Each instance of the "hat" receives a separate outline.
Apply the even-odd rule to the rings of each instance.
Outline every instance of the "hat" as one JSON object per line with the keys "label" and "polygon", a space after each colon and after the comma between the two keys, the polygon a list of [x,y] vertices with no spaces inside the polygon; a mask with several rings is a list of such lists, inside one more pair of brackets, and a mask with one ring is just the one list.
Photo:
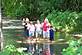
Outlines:
{"label": "hat", "polygon": [[27,23],[29,20],[27,17],[26,19]]}

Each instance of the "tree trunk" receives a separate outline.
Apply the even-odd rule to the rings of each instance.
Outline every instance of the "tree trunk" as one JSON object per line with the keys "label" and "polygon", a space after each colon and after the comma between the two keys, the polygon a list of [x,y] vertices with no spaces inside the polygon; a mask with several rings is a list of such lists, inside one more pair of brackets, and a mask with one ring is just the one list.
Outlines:
{"label": "tree trunk", "polygon": [[2,27],[2,23],[1,12],[1,2],[0,5],[0,50],[4,49],[3,48],[3,38]]}

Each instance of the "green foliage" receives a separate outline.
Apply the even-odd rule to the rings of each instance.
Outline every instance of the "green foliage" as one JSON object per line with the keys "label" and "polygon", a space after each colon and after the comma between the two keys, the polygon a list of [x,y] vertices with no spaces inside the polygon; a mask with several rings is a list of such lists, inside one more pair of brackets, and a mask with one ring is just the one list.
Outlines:
{"label": "green foliage", "polygon": [[7,45],[0,53],[0,55],[33,55],[29,53],[29,54],[24,53],[22,49],[23,48],[19,48],[19,49],[14,46],[14,45]]}
{"label": "green foliage", "polygon": [[42,17],[46,16],[45,17],[51,12],[54,10],[65,10],[63,11],[67,10],[76,11],[81,11],[82,10],[81,6],[82,4],[82,0],[2,0],[2,10],[4,15],[6,16],[10,16],[13,17],[11,16],[22,17],[26,17],[26,16],[30,18],[38,18],[38,20],[40,16],[44,16]]}
{"label": "green foliage", "polygon": [[[64,31],[69,32],[70,30],[73,31],[78,31],[76,32],[82,31],[81,27],[82,23],[81,24],[82,18],[81,20],[82,16],[82,12],[81,12],[82,10],[82,0],[2,0],[2,11],[3,15],[10,17],[16,17],[20,18],[23,17],[27,17],[31,20],[35,20],[40,19],[42,21],[44,17],[45,19],[46,15],[47,17],[51,22],[51,23],[55,23],[53,25],[58,29],[62,29]],[[76,13],[79,12],[80,12],[80,13]],[[79,30],[78,28],[79,26]]]}
{"label": "green foliage", "polygon": [[81,15],[82,13],[73,12],[67,11],[63,11],[65,12],[61,11],[53,10],[50,14],[49,13],[47,17],[54,27],[56,27],[56,28],[66,32],[75,31],[79,30],[80,31],[82,30],[77,28],[79,27],[78,26],[80,27],[78,28],[82,28],[82,26],[78,25],[80,24],[81,24],[82,19],[81,18],[82,16]]}
{"label": "green foliage", "polygon": [[69,43],[69,47],[68,47],[65,49],[63,49],[62,55],[82,55],[82,46],[81,45],[82,39],[78,39],[80,40],[70,40]]}
{"label": "green foliage", "polygon": [[26,9],[22,3],[24,1],[18,0],[3,0],[2,3],[3,7],[2,5],[4,15],[6,15],[12,17],[17,16],[21,16],[25,15]]}

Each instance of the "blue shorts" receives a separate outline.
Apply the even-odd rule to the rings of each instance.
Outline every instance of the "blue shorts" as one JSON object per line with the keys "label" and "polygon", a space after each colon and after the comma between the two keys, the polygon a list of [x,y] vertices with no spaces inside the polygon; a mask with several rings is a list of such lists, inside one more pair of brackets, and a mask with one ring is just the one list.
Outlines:
{"label": "blue shorts", "polygon": [[34,31],[29,31],[29,37],[35,36],[34,35]]}

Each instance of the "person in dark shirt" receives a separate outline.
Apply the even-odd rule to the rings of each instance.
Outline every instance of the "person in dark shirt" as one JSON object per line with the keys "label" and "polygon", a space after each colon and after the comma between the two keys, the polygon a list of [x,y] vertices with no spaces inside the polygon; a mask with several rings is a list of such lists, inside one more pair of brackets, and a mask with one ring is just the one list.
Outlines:
{"label": "person in dark shirt", "polygon": [[27,18],[23,18],[22,20],[22,24],[24,27],[24,36],[27,37],[29,36],[29,30],[27,29],[28,27],[27,26],[29,22],[29,19]]}
{"label": "person in dark shirt", "polygon": [[54,31],[53,26],[50,26],[50,31],[49,29],[50,37],[50,41],[53,41],[54,39]]}

